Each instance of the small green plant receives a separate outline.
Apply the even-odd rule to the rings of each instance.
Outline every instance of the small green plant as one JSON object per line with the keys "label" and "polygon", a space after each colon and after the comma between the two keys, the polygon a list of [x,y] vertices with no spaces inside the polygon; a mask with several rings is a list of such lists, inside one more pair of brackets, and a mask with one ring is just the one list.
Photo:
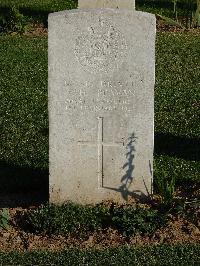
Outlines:
{"label": "small green plant", "polygon": [[3,31],[10,33],[16,32],[17,33],[21,34],[25,32],[27,28],[27,20],[19,11],[15,6],[11,6],[6,10],[4,14],[0,16],[0,27],[1,27]]}
{"label": "small green plant", "polygon": [[12,32],[23,33],[26,31],[26,21],[24,17],[14,5],[13,7],[11,7],[9,14],[10,17],[8,22],[8,26]]}
{"label": "small green plant", "polygon": [[45,205],[35,210],[29,211],[23,218],[23,223],[25,227],[29,230],[33,232],[38,233],[44,232],[48,234],[62,234],[71,233],[76,235],[83,236],[89,231],[93,231],[98,229],[102,227],[102,223],[104,222],[106,217],[108,213],[108,209],[100,206],[91,207],[87,206],[82,206],[75,204],[69,202],[69,203],[58,206],[50,204],[51,205]]}
{"label": "small green plant", "polygon": [[5,208],[4,207],[0,214],[0,226],[2,229],[6,229],[6,231],[9,227],[9,223],[10,219],[9,210]]}
{"label": "small green plant", "polygon": [[183,214],[185,218],[192,222],[194,224],[199,228],[200,228],[200,200],[196,199],[192,201],[186,201],[184,205],[184,214]]}
{"label": "small green plant", "polygon": [[196,199],[189,200],[187,199],[177,198],[179,199],[175,199],[174,202],[173,206],[168,211],[168,213],[172,214],[172,215],[181,217],[185,220],[188,220],[200,229],[200,200],[196,198]]}
{"label": "small green plant", "polygon": [[151,234],[157,230],[159,228],[165,224],[166,220],[166,219],[165,215],[160,214],[157,210],[149,209],[138,207],[135,208],[131,207],[118,207],[120,208],[115,208],[113,211],[112,222],[112,226],[113,226],[120,231],[126,236],[128,237],[132,235],[137,233],[144,234]]}
{"label": "small green plant", "polygon": [[163,225],[166,221],[165,215],[160,213],[156,210],[150,209],[146,209],[139,207],[133,208],[132,206],[126,207],[111,207],[109,208],[102,205],[90,206],[83,206],[71,203],[68,203],[60,206],[52,205],[46,205],[42,206],[37,209],[29,211],[23,216],[21,221],[25,230],[35,233],[60,234],[72,234],[79,237],[85,237],[88,232],[111,227],[116,229],[124,235],[128,237],[136,233],[145,234],[150,234]]}
{"label": "small green plant", "polygon": [[174,197],[175,187],[175,178],[174,174],[170,179],[166,174],[165,171],[162,175],[160,174],[156,175],[155,182],[156,187],[160,196],[161,196],[162,203],[166,205],[171,205],[173,201]]}

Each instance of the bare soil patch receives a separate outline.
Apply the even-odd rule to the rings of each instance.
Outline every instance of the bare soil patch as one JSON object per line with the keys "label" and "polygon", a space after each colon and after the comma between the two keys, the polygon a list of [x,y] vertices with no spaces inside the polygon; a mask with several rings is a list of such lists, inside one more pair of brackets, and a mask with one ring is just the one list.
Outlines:
{"label": "bare soil patch", "polygon": [[76,236],[71,234],[61,235],[34,234],[26,231],[22,228],[18,222],[20,216],[31,209],[36,207],[32,207],[28,208],[15,208],[9,209],[10,216],[11,218],[9,230],[0,229],[0,251],[24,251],[43,250],[60,251],[67,248],[72,248],[87,249],[92,247],[98,249],[103,249],[107,247],[115,247],[123,245],[138,246],[169,244],[200,244],[200,223],[196,224],[177,215],[169,215],[168,223],[151,235],[143,235],[137,234],[129,237],[112,228],[102,229],[88,234],[84,236]]}
{"label": "bare soil patch", "polygon": [[34,23],[30,25],[29,24],[28,30],[23,34],[24,36],[33,37],[37,37],[44,36],[44,37],[48,36],[48,30],[43,24],[39,23]]}

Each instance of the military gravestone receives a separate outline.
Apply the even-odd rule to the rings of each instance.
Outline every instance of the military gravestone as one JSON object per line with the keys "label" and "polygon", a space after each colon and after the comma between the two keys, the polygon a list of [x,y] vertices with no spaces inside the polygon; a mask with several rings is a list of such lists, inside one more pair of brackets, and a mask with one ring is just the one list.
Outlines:
{"label": "military gravestone", "polygon": [[[49,110],[50,144],[50,202],[61,203],[68,200],[80,203],[95,203],[105,200],[124,201],[137,195],[142,196],[151,194],[152,183],[154,95],[155,35],[155,17],[151,14],[129,10],[132,1],[107,1],[117,3],[116,8],[105,8],[105,1],[101,1],[104,8],[100,9],[91,8],[85,9],[90,0],[82,0],[80,5],[83,9],[59,12],[49,15]],[[125,10],[124,2],[128,5]]]}

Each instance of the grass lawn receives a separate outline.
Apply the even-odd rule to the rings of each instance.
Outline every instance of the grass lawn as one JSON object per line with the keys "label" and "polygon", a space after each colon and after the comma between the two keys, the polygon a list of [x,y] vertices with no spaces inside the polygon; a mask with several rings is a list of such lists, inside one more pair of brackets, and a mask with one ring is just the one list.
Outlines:
{"label": "grass lawn", "polygon": [[200,166],[199,159],[200,130],[199,117],[200,111],[199,107],[200,91],[200,65],[199,61],[200,47],[200,35],[195,35],[188,33],[162,33],[158,34],[156,50],[156,77],[155,100],[155,152],[154,156],[155,162],[155,174],[161,174],[163,170],[170,176],[174,175],[180,182],[192,180],[199,181]]}
{"label": "grass lawn", "polygon": [[200,257],[200,246],[195,245],[175,246],[171,246],[163,245],[155,247],[131,248],[126,247],[109,249],[98,251],[93,250],[83,251],[75,249],[76,250],[71,249],[61,252],[56,253],[52,252],[32,252],[19,253],[15,252],[9,253],[0,253],[0,262],[3,265],[71,265],[135,265],[139,266],[148,265],[182,265],[186,266],[193,265],[199,265]]}
{"label": "grass lawn", "polygon": [[47,26],[48,14],[51,13],[58,11],[77,8],[77,6],[78,0],[42,0],[44,1],[36,0],[31,1],[23,0],[16,0],[12,1],[8,0],[1,0],[0,3],[0,26],[1,24],[1,17],[5,17],[7,14],[9,17],[9,11],[12,6],[15,6],[24,17],[27,22],[41,22],[46,26]]}
{"label": "grass lawn", "polygon": [[12,0],[14,1],[6,0],[1,0],[1,1],[0,5],[3,6],[7,7],[13,5],[14,5],[19,8],[23,8],[32,9],[40,11],[41,10],[45,10],[47,11],[52,10],[56,11],[61,10],[72,8],[76,8],[77,6],[78,0],[42,0],[44,1],[36,0],[29,1],[25,0]]}

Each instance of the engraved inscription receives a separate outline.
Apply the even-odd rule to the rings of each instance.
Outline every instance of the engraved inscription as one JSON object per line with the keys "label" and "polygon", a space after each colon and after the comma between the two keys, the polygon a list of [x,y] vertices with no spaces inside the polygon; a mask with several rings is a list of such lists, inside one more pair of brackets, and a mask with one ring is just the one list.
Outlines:
{"label": "engraved inscription", "polygon": [[78,36],[75,42],[75,55],[80,63],[86,70],[90,72],[95,73],[102,71],[106,72],[110,69],[115,69],[119,63],[120,65],[120,60],[124,55],[127,49],[126,42],[122,33],[107,21],[103,20],[100,17],[98,24],[88,27],[87,31]]}
{"label": "engraved inscription", "polygon": [[[80,84],[74,88],[72,85],[72,87],[66,83],[64,84],[67,88],[67,98],[65,98],[65,107],[68,112],[81,111],[88,111],[92,112],[105,111],[107,112],[116,110],[121,111],[128,113],[133,111],[134,105],[134,93],[133,86],[132,82],[123,82],[121,81],[117,82],[105,81],[101,81],[100,84],[96,85],[92,83],[87,82],[84,84]],[[90,90],[93,90],[93,97],[91,97]],[[96,93],[94,93],[96,87],[97,85]]]}

